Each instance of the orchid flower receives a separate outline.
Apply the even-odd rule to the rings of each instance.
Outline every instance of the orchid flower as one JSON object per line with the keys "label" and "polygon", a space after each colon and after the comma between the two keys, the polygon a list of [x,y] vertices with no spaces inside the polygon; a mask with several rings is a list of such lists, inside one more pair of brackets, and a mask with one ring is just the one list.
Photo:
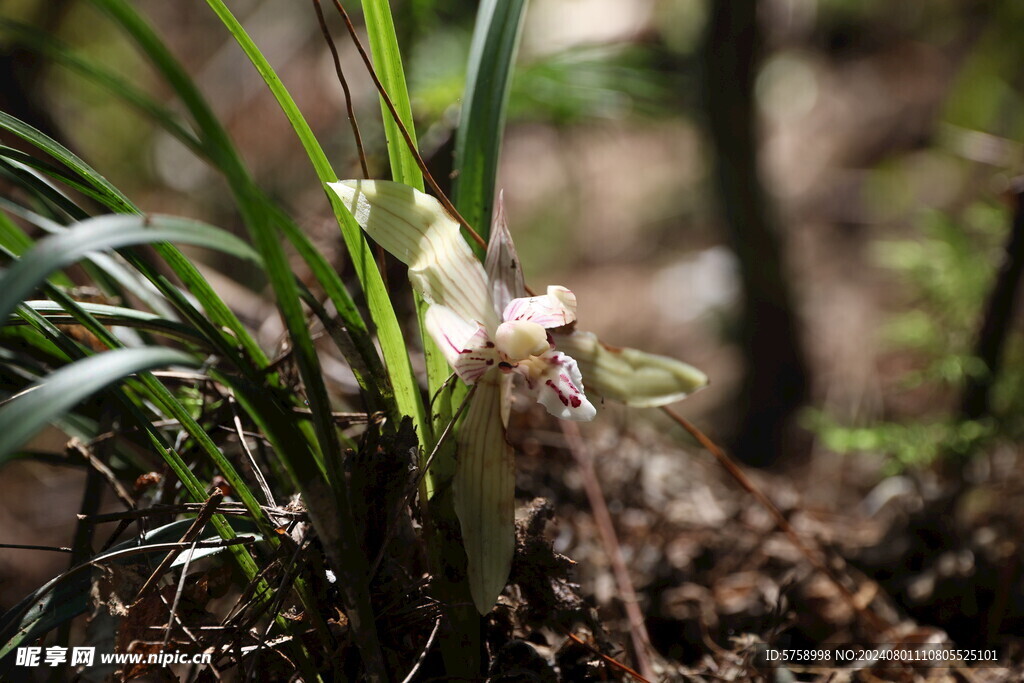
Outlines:
{"label": "orchid flower", "polygon": [[329,184],[368,235],[409,267],[409,279],[429,305],[424,317],[425,327],[461,380],[477,388],[457,433],[457,465],[453,483],[454,506],[460,522],[468,562],[467,569],[472,597],[480,613],[489,611],[506,584],[514,551],[514,463],[506,432],[515,376],[528,392],[556,418],[591,421],[597,413],[584,388],[584,377],[591,392],[632,405],[657,406],[678,400],[708,383],[705,374],[674,359],[603,345],[592,334],[575,331],[576,297],[565,287],[550,286],[543,295],[529,297],[499,198],[485,265],[480,263],[460,233],[460,226],[435,199],[408,186],[385,181],[341,181]]}

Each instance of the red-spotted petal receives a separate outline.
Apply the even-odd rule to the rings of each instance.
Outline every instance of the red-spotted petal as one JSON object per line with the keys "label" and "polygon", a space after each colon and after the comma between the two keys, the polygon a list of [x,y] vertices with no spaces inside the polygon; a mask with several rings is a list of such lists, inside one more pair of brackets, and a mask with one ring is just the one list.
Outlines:
{"label": "red-spotted petal", "polygon": [[533,376],[528,378],[530,386],[537,392],[537,400],[553,415],[559,418],[580,421],[588,421],[596,417],[596,408],[589,402],[584,391],[582,376],[574,359],[560,352],[550,351],[537,359],[545,364]]}
{"label": "red-spotted petal", "polygon": [[449,363],[461,379],[468,384],[473,384],[484,374],[498,363],[498,354],[483,325],[475,321],[466,321],[446,306],[434,305],[429,307],[424,317],[424,324]]}
{"label": "red-spotted petal", "polygon": [[548,286],[546,295],[514,299],[505,308],[503,314],[503,320],[507,322],[520,320],[534,322],[548,329],[564,326],[576,320],[576,296],[566,288],[558,286]]}

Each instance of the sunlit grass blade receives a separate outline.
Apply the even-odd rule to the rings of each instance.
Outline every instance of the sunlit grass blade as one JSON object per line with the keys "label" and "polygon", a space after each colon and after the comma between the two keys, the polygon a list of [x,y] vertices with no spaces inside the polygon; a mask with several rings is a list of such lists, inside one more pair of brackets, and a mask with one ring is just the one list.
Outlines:
{"label": "sunlit grass blade", "polygon": [[[404,353],[404,341],[375,264],[365,259],[367,249],[354,222],[344,223],[343,209],[333,206],[368,301],[387,366],[387,379],[379,371],[381,365],[368,330],[354,305],[350,305],[337,277],[328,278],[319,260],[296,224],[275,206],[256,185],[226,132],[186,72],[146,22],[123,0],[93,0],[96,4],[107,12],[137,44],[182,100],[195,122],[210,160],[227,178],[246,223],[251,226],[268,211],[273,213],[275,226],[283,230],[309,264],[329,295],[362,357],[362,364],[375,373],[376,386],[368,385],[367,389],[378,394],[384,405],[391,404],[389,396],[393,391],[399,411],[415,415],[419,399],[409,359],[398,354]],[[275,93],[292,120],[318,174],[324,181],[336,179],[321,149],[285,90],[273,76],[278,88]],[[253,45],[249,56],[255,60],[263,59]],[[257,63],[257,68],[270,77],[273,73],[268,64],[265,70]]]}
{"label": "sunlit grass blade", "polygon": [[[434,571],[454,580],[454,584],[444,582],[437,587],[447,606],[445,610],[449,625],[440,645],[448,673],[454,676],[474,677],[479,674],[480,624],[473,609],[464,605],[468,586],[460,583],[464,565],[463,555],[448,531],[458,527],[450,484],[456,468],[455,443],[446,443],[439,449],[421,481],[420,497],[424,502],[428,501],[435,528],[441,532],[428,534],[428,553]],[[386,0],[362,0],[363,8],[377,75],[410,139],[406,141],[383,98],[381,103],[392,169],[393,179],[422,190],[423,182],[413,156],[416,140],[410,102],[390,8]],[[427,372],[429,394],[431,398],[430,415],[435,434],[439,434],[452,418],[453,394],[444,388],[451,371],[446,360],[426,330],[425,323],[426,303],[417,292],[416,303]],[[433,437],[427,443],[434,445]],[[424,448],[424,454],[432,449]]]}
{"label": "sunlit grass blade", "polygon": [[158,216],[147,217],[131,216],[107,216],[83,221],[72,231],[42,240],[0,278],[0,319],[4,318],[51,273],[78,260],[91,251],[111,249],[133,245],[172,241],[218,249],[242,259],[259,260],[251,247],[229,233],[208,225],[186,219]]}
{"label": "sunlit grass blade", "polygon": [[168,348],[147,347],[136,349],[123,349],[98,354],[57,370],[41,382],[0,408],[0,465],[8,456],[26,443],[47,424],[104,387],[131,375],[158,367],[177,365],[199,367],[199,361],[191,354]]}
{"label": "sunlit grass blade", "polygon": [[0,156],[11,160],[33,169],[69,187],[98,202],[107,206],[116,212],[124,208],[119,201],[113,200],[106,194],[97,190],[91,185],[85,182],[81,182],[76,176],[55,165],[40,160],[19,150],[0,145]]}
{"label": "sunlit grass blade", "polygon": [[495,194],[495,184],[513,68],[527,0],[482,0],[479,7],[470,51],[466,87],[456,140],[452,200],[458,210],[484,239],[488,239]]}
{"label": "sunlit grass blade", "polygon": [[[362,0],[362,8],[376,73],[392,102],[412,140],[416,144],[416,135],[405,75],[390,7],[388,0]],[[413,155],[389,109],[381,97],[381,109],[393,180],[423,191],[424,187],[422,175]]]}
{"label": "sunlit grass blade", "polygon": [[[381,110],[393,180],[410,186],[420,191],[424,190],[424,179],[409,143],[416,147],[417,139],[405,74],[390,7],[386,0],[362,0],[362,6],[374,64],[374,70],[409,137],[407,141],[385,100],[381,96]],[[452,407],[450,394],[441,390],[451,373],[447,362],[432,338],[425,332],[424,317],[427,306],[419,294],[414,292],[425,363],[428,388],[431,432],[423,432],[423,456],[431,450],[436,436],[451,419]],[[449,446],[438,454],[436,472],[450,469],[453,448]],[[423,483],[425,496],[430,498],[439,483],[431,471]]]}
{"label": "sunlit grass blade", "polygon": [[[253,338],[190,261],[171,245],[157,243],[153,246],[172,270],[196,297],[213,323],[228,328],[235,336],[250,358],[259,365],[265,366],[270,362]],[[107,198],[107,205],[119,212],[129,214],[142,214],[130,200],[87,164],[65,147],[34,128],[0,111],[0,128],[12,132],[60,162],[81,177]],[[129,261],[169,298],[173,300],[177,292],[152,268],[142,260],[128,255]],[[182,313],[197,313],[189,303]],[[79,219],[82,211],[73,206],[78,212],[69,214]]]}
{"label": "sunlit grass blade", "polygon": [[98,195],[103,197],[103,202],[114,211],[121,213],[137,213],[138,211],[127,197],[101,175],[68,149],[40,131],[0,110],[0,128],[16,135],[51,156],[80,177],[94,189]]}
{"label": "sunlit grass blade", "polygon": [[[202,344],[207,342],[197,330],[180,322],[166,319],[158,315],[120,306],[79,302],[81,309],[94,317],[97,321],[106,325],[137,328],[179,340]],[[55,324],[77,324],[75,318],[56,302],[48,300],[23,301],[24,305],[36,311]],[[18,316],[10,316],[6,324],[21,324],[23,321]]]}
{"label": "sunlit grass blade", "polygon": [[[423,407],[412,369],[403,335],[374,259],[373,254],[354,219],[339,199],[325,190],[341,229],[342,235],[367,299],[368,306],[377,328],[378,338],[394,391],[396,403],[401,414],[412,416],[420,435],[428,433]],[[321,146],[293,100],[267,60],[225,5],[218,0],[207,0],[209,4],[231,33],[262,76],[290,122],[305,150],[319,178],[323,183],[334,182],[337,178]]]}

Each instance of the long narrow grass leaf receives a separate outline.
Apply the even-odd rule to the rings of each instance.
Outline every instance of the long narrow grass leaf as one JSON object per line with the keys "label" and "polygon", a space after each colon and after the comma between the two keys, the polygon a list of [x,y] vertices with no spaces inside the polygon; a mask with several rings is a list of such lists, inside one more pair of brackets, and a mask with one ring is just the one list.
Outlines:
{"label": "long narrow grass leaf", "polygon": [[[338,278],[327,279],[321,263],[295,223],[270,202],[254,182],[228,135],[188,75],[147,23],[123,0],[93,0],[97,5],[109,13],[136,42],[178,95],[194,119],[210,159],[226,175],[247,225],[251,226],[270,210],[278,227],[282,229],[307,261],[331,298],[357,348],[363,354],[362,363],[370,369],[381,367],[369,333],[355,307],[347,304]],[[391,403],[389,397],[393,392],[399,412],[416,415],[419,398],[399,327],[379,274],[372,260],[364,258],[368,252],[360,232],[351,220],[345,222],[344,210],[335,205],[334,209],[359,277],[367,296],[387,365],[388,378],[377,377],[378,392],[386,405]],[[325,181],[336,179],[322,150],[287,93],[259,52],[244,34],[236,36],[258,69],[268,80],[268,84],[292,122],[319,176]]]}
{"label": "long narrow grass leaf", "polygon": [[[416,146],[417,140],[403,64],[390,6],[386,0],[361,0],[374,64],[374,70],[409,136],[407,141],[385,100],[381,96],[381,108],[393,180],[410,186],[420,191],[424,190],[424,180],[410,145]],[[425,333],[424,317],[427,306],[419,294],[414,294],[427,374],[428,395],[433,398],[430,406],[431,432],[424,431],[424,455],[432,449],[435,436],[451,418],[451,404],[449,396],[440,390],[451,373],[447,362],[430,335]],[[426,482],[426,494],[433,495],[434,479],[431,475]],[[449,449],[445,449],[442,460],[449,454]]]}
{"label": "long narrow grass leaf", "polygon": [[60,167],[38,159],[21,151],[0,145],[0,156],[11,160],[38,171],[52,179],[76,190],[115,211],[119,211],[122,207],[120,202],[112,199],[106,194],[97,190],[90,184],[79,180],[76,176],[65,171]]}
{"label": "long narrow grass leaf", "polygon": [[133,213],[137,211],[129,199],[101,175],[68,149],[40,131],[0,110],[0,128],[10,132],[50,155],[84,180],[105,198],[104,202],[114,210],[123,213]]}
{"label": "long narrow grass leaf", "polygon": [[[387,0],[361,0],[375,70],[412,140],[416,144],[416,135],[404,70],[390,7]],[[423,191],[424,187],[422,175],[413,155],[389,109],[381,97],[381,108],[393,180]]]}
{"label": "long narrow grass leaf", "polygon": [[42,240],[0,278],[0,319],[4,318],[51,273],[78,260],[91,251],[117,248],[132,245],[174,241],[217,249],[241,258],[259,262],[258,258],[249,246],[234,236],[211,226],[186,219],[158,216],[149,217],[129,216],[106,216],[83,222],[67,233]]}
{"label": "long narrow grass leaf", "polygon": [[[341,229],[342,235],[365,294],[372,317],[377,327],[378,337],[395,394],[395,400],[401,413],[412,417],[420,435],[427,433],[428,426],[425,419],[423,406],[412,370],[404,338],[372,253],[354,219],[337,197],[326,192]],[[321,146],[289,93],[261,52],[221,0],[207,0],[210,6],[222,21],[261,75],[292,125],[322,183],[334,182],[337,178]]]}
{"label": "long narrow grass leaf", "polygon": [[[137,328],[180,340],[201,344],[207,342],[196,329],[177,321],[165,319],[158,315],[120,306],[79,302],[81,308],[105,325]],[[23,302],[25,306],[33,309],[55,324],[77,324],[75,318],[56,302],[48,300],[32,300]],[[8,319],[7,324],[18,324],[22,322],[20,318],[13,316]]]}
{"label": "long narrow grass leaf", "polygon": [[87,358],[65,367],[53,373],[19,397],[0,408],[0,462],[26,443],[44,426],[96,392],[113,383],[133,374],[159,367],[178,365],[196,367],[200,364],[194,356],[180,351],[164,348],[141,348],[111,351]]}
{"label": "long narrow grass leaf", "polygon": [[470,50],[466,87],[456,139],[452,199],[458,210],[486,241],[488,237],[494,201],[497,170],[511,80],[527,0],[481,0]]}

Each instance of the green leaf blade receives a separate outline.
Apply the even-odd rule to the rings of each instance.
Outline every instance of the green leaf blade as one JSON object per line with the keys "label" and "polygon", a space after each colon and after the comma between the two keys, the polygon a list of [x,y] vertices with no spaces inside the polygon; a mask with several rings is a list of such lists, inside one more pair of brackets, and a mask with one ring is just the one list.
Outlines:
{"label": "green leaf blade", "polygon": [[479,9],[470,50],[466,89],[456,141],[452,198],[457,209],[484,239],[488,238],[494,201],[496,177],[512,75],[527,0],[482,0]]}
{"label": "green leaf blade", "polygon": [[72,231],[42,239],[0,278],[0,320],[5,319],[25,297],[50,274],[80,259],[90,252],[136,245],[173,241],[216,249],[243,259],[258,262],[259,258],[248,245],[229,233],[209,225],[187,219],[159,216],[104,216],[80,222]]}
{"label": "green leaf blade", "polygon": [[177,350],[162,348],[139,348],[105,352],[71,364],[53,373],[25,393],[0,408],[0,463],[26,443],[44,426],[93,394],[118,381],[134,374],[160,367],[175,365],[197,367],[201,364],[191,355]]}

